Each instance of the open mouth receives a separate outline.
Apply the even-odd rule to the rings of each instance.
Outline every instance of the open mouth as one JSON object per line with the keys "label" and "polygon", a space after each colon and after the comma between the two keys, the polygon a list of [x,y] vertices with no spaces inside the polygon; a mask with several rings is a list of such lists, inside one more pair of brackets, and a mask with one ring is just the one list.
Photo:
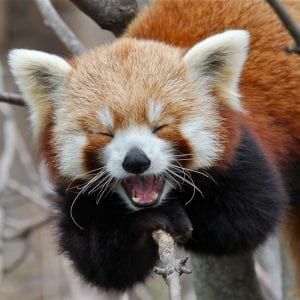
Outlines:
{"label": "open mouth", "polygon": [[134,206],[141,207],[150,206],[156,204],[159,200],[161,196],[164,186],[165,182],[163,178],[152,175],[144,176],[140,175],[136,175],[127,178],[122,181],[122,185],[125,191],[131,202]]}

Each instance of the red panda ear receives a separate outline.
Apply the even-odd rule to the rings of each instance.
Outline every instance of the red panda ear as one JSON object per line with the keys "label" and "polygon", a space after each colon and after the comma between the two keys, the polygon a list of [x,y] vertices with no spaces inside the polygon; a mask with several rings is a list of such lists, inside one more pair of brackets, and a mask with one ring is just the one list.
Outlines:
{"label": "red panda ear", "polygon": [[46,122],[52,110],[53,101],[62,96],[63,89],[66,83],[69,74],[71,70],[71,66],[63,59],[57,56],[38,51],[21,49],[14,49],[9,54],[9,64],[16,81],[31,112],[31,120],[35,134],[38,133]]}
{"label": "red panda ear", "polygon": [[249,35],[247,31],[241,30],[230,30],[223,33],[212,36],[197,44],[186,53],[184,57],[184,62],[199,82],[204,89],[208,89],[209,91],[216,90],[226,99],[226,103],[233,109],[238,111],[242,111],[242,106],[239,98],[238,85],[243,66],[246,60],[249,46]]}

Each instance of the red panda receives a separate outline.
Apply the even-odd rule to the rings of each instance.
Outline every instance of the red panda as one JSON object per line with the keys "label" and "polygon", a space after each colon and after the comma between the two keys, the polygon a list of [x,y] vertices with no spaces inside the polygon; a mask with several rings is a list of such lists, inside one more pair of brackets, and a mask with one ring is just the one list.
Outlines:
{"label": "red panda", "polygon": [[[289,210],[288,232],[300,272],[299,249],[300,237],[299,190],[300,162],[300,58],[283,50],[292,40],[274,13],[264,1],[240,0],[217,1],[157,0],[136,17],[123,36],[110,45],[100,47],[67,61],[57,56],[30,50],[12,50],[9,56],[11,70],[30,109],[33,128],[42,159],[46,164],[60,196],[57,206],[60,213],[60,248],[73,262],[75,267],[87,281],[106,289],[125,290],[143,281],[150,275],[157,258],[157,246],[150,235],[152,231],[159,228],[169,231],[179,244],[197,253],[213,255],[231,255],[256,249],[282,222],[284,213]],[[300,5],[292,2],[295,15],[300,16]]]}

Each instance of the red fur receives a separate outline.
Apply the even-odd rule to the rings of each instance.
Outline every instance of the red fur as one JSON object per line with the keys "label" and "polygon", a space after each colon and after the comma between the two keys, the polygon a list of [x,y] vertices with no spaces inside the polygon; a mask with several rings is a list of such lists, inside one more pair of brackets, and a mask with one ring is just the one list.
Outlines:
{"label": "red fur", "polygon": [[[250,31],[251,41],[251,47],[249,57],[241,81],[240,87],[244,106],[247,112],[244,118],[244,122],[253,129],[256,137],[264,147],[269,156],[280,166],[300,158],[300,96],[300,56],[289,54],[283,50],[287,45],[292,44],[292,40],[278,18],[264,1],[241,1],[237,0],[217,1],[202,1],[200,6],[198,1],[182,0],[154,1],[153,5],[142,12],[129,28],[125,35],[133,38],[157,40],[180,47],[188,48],[207,37],[231,29],[244,29]],[[293,3],[296,13],[300,17],[300,4]]]}

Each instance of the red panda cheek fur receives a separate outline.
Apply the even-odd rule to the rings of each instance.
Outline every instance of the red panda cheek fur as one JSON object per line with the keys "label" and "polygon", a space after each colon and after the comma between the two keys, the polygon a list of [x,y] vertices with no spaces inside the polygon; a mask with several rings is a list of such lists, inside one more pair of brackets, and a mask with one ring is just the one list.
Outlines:
{"label": "red panda cheek fur", "polygon": [[[157,133],[157,136],[162,139],[168,141],[172,146],[174,150],[174,154],[177,155],[175,154],[181,155],[181,162],[182,166],[189,166],[191,161],[193,160],[193,155],[194,155],[192,147],[190,143],[187,138],[186,139],[176,126],[167,126]],[[175,159],[179,161],[180,161],[180,157],[179,159]]]}
{"label": "red panda cheek fur", "polygon": [[40,160],[46,164],[49,175],[51,181],[55,183],[59,182],[60,177],[59,170],[59,163],[57,149],[55,143],[54,130],[53,132],[54,121],[53,112],[48,114],[48,119],[42,131],[38,137],[39,149],[39,154]]}
{"label": "red panda cheek fur", "polygon": [[86,145],[83,150],[84,154],[84,167],[88,173],[100,167],[103,163],[101,160],[101,150],[111,141],[111,137],[103,135],[101,137],[101,133],[100,135],[95,134],[93,135],[88,135],[88,141]]}

